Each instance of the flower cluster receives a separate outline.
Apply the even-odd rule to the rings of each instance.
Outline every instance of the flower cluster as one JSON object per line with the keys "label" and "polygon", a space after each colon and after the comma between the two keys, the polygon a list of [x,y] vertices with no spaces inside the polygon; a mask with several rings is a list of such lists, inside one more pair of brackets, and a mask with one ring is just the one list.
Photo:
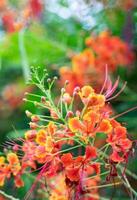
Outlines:
{"label": "flower cluster", "polygon": [[[24,138],[18,138],[17,141],[10,141],[6,143],[12,145],[12,150],[6,149],[6,157],[2,156],[0,158],[0,186],[4,185],[4,181],[12,176],[14,178],[16,187],[21,187],[24,183],[22,179],[22,175],[38,170],[39,172],[36,179],[37,182],[47,180],[47,184],[50,192],[49,197],[50,200],[57,199],[66,200],[75,199],[90,200],[99,199],[98,187],[103,187],[103,182],[106,181],[106,186],[109,180],[109,185],[114,185],[113,181],[115,177],[119,177],[125,170],[122,165],[126,164],[132,148],[132,142],[128,137],[126,128],[113,117],[109,115],[111,114],[106,110],[105,106],[111,98],[116,89],[118,82],[110,86],[105,92],[103,87],[101,93],[96,93],[92,87],[88,85],[81,88],[77,87],[73,90],[73,95],[67,93],[65,88],[62,88],[60,98],[58,102],[54,101],[51,90],[56,78],[52,80],[48,78],[47,81],[47,88],[45,85],[45,80],[46,72],[41,79],[37,70],[34,77],[32,77],[32,82],[36,84],[41,90],[43,92],[43,96],[30,93],[25,101],[33,102],[34,105],[49,111],[48,115],[39,115],[33,114],[29,111],[26,111],[27,116],[31,118],[30,129],[25,133]],[[100,139],[99,134],[103,134],[104,138],[104,142],[102,146],[97,147],[96,142]],[[76,111],[74,106],[77,102],[78,97],[81,101],[80,109]],[[30,99],[30,96],[34,96],[38,100],[34,102]],[[102,175],[107,175],[104,181],[102,181]],[[121,180],[115,183],[118,184],[122,184]],[[121,168],[122,172],[119,171]]]}
{"label": "flower cluster", "polygon": [[86,44],[88,48],[86,48],[83,52],[73,56],[72,59],[72,67],[70,68],[66,66],[60,68],[61,84],[64,83],[65,79],[70,81],[69,87],[68,85],[67,91],[71,93],[76,86],[80,86],[81,87],[88,84],[93,85],[94,88],[98,91],[103,82],[102,73],[107,63],[109,70],[110,73],[115,72],[119,65],[120,66],[127,66],[133,63],[134,59],[134,55],[132,51],[131,51],[126,43],[122,41],[119,37],[115,36],[112,36],[109,32],[105,31],[100,33],[100,35],[96,36],[92,36],[86,39]]}
{"label": "flower cluster", "polygon": [[100,69],[100,70],[105,66],[103,65],[107,63],[109,67],[109,70],[113,72],[117,69],[117,66],[127,66],[131,64],[133,62],[134,56],[133,52],[129,49],[128,45],[124,42],[118,37],[116,36],[112,36],[109,32],[105,31],[100,34],[100,35],[95,37],[91,37],[87,38],[86,43],[87,46],[91,48],[94,52],[96,56],[96,67]]}
{"label": "flower cluster", "polygon": [[26,4],[20,6],[24,8],[20,10],[19,11],[14,9],[13,8],[10,4],[8,0],[2,0],[0,3],[0,12],[1,12],[0,16],[2,19],[3,26],[5,27],[6,31],[10,33],[18,31],[25,27],[33,18],[37,19],[36,18],[40,17],[41,13],[43,9],[43,4],[41,0],[28,0]]}

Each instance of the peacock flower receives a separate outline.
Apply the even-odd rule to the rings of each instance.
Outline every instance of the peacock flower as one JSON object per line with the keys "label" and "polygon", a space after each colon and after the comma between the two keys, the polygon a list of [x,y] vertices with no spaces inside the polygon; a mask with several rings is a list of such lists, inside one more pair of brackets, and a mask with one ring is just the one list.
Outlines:
{"label": "peacock flower", "polygon": [[[119,80],[112,84],[106,73],[105,81],[100,92],[98,94],[89,84],[81,87],[75,87],[73,90],[73,95],[65,90],[66,88],[61,89],[59,100],[53,98],[52,91],[51,93],[54,80],[48,81],[48,86],[43,85],[39,88],[42,88],[43,95],[37,95],[37,100],[33,102],[29,97],[30,96],[36,96],[30,93],[25,100],[41,108],[48,115],[34,114],[29,111],[25,112],[31,121],[30,129],[24,133],[24,137],[11,141],[6,142],[12,146],[12,151],[7,148],[6,151],[6,156],[0,156],[0,185],[3,186],[6,180],[12,176],[16,187],[20,187],[24,185],[22,178],[22,176],[31,172],[36,171],[38,172],[36,180],[30,190],[32,192],[37,182],[42,182],[44,188],[48,189],[50,194],[47,193],[49,200],[58,199],[66,200],[73,199],[83,199],[87,200],[96,198],[99,199],[99,193],[98,189],[107,185],[112,186],[115,177],[120,178],[122,173],[126,177],[126,168],[128,161],[128,159],[131,154],[133,143],[128,137],[128,133],[123,124],[117,121],[117,116],[111,116],[111,112],[106,109],[110,100],[118,96],[124,88],[125,84],[119,92],[115,94]],[[38,87],[42,83],[39,78],[33,80]],[[102,142],[100,146],[96,145],[97,141]],[[98,135],[103,134],[103,139]],[[121,184],[123,182],[116,182],[117,184]],[[54,115],[50,112],[54,110]],[[76,109],[78,105],[80,109]],[[23,154],[20,156],[20,151]],[[107,181],[112,181],[112,182],[108,183]]]}

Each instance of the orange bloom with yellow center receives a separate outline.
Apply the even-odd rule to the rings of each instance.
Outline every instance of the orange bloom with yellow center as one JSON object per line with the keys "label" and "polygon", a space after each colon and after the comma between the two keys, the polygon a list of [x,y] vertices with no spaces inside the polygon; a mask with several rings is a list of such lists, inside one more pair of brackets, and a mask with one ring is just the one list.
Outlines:
{"label": "orange bloom with yellow center", "polygon": [[43,129],[39,131],[38,132],[36,136],[36,143],[37,143],[42,146],[45,146],[46,142],[47,133],[45,129],[44,131]]}
{"label": "orange bloom with yellow center", "polygon": [[90,106],[95,107],[95,106],[98,107],[103,107],[105,104],[105,96],[100,94],[96,94],[92,88],[93,87],[88,86],[84,86],[79,93],[80,96],[83,103],[87,105],[89,108]]}
{"label": "orange bloom with yellow center", "polygon": [[96,112],[91,110],[85,114],[84,115],[82,119],[80,119],[77,117],[70,118],[68,122],[69,127],[72,132],[75,132],[82,135],[82,136],[86,136],[86,140],[87,138],[87,136],[94,136],[99,129],[99,127],[100,115]]}
{"label": "orange bloom with yellow center", "polygon": [[42,158],[46,156],[48,154],[46,153],[51,153],[54,146],[54,140],[53,135],[55,134],[56,128],[55,124],[52,122],[50,122],[47,127],[48,128],[39,130],[37,134],[36,133],[36,138],[35,140],[38,145],[39,145],[36,149],[36,156],[40,158]]}
{"label": "orange bloom with yellow center", "polygon": [[100,124],[99,128],[100,132],[109,133],[112,131],[112,126],[109,120],[107,119],[103,119]]}
{"label": "orange bloom with yellow center", "polygon": [[0,166],[4,164],[5,162],[5,157],[1,156],[0,159]]}
{"label": "orange bloom with yellow center", "polygon": [[21,168],[21,166],[17,155],[16,154],[11,152],[12,153],[8,153],[7,158],[7,159],[9,163],[10,168],[13,174],[13,175],[17,175]]}

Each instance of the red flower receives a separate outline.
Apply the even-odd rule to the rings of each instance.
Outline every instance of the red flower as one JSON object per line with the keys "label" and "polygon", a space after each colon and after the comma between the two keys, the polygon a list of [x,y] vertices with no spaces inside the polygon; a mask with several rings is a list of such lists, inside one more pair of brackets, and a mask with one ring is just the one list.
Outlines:
{"label": "red flower", "polygon": [[5,28],[7,32],[11,33],[15,31],[15,27],[14,24],[15,20],[14,17],[14,13],[10,11],[6,12],[2,17],[2,21]]}
{"label": "red flower", "polygon": [[99,163],[96,163],[92,164],[92,159],[96,158],[97,155],[96,148],[92,146],[87,146],[85,152],[85,156],[78,156],[77,158],[73,158],[72,154],[70,153],[65,154],[61,157],[61,161],[63,164],[63,165],[65,168],[66,175],[68,179],[73,182],[74,181],[81,181],[81,179],[80,174],[83,173],[87,175],[87,176],[95,171],[95,173],[99,173],[100,169],[99,171],[100,166]]}
{"label": "red flower", "polygon": [[91,159],[96,158],[97,155],[96,148],[91,146],[87,146],[86,149],[85,156],[86,154],[86,159]]}
{"label": "red flower", "polygon": [[124,161],[124,157],[130,149],[132,146],[132,141],[130,141],[127,137],[127,133],[126,128],[121,126],[118,123],[118,126],[116,126],[116,122],[115,124],[113,120],[112,126],[114,123],[114,128],[112,132],[113,133],[108,134],[107,142],[112,146],[113,152],[110,157],[110,159],[114,161],[115,162],[120,162]]}
{"label": "red flower", "polygon": [[30,0],[30,8],[33,16],[38,17],[39,17],[43,9],[43,5],[41,0]]}

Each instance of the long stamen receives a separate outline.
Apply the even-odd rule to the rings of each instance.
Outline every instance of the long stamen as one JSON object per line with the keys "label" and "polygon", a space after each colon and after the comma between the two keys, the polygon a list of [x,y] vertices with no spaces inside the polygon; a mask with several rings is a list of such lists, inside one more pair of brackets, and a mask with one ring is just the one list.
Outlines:
{"label": "long stamen", "polygon": [[105,96],[106,96],[106,98],[110,97],[115,91],[117,89],[119,82],[119,76],[118,78],[114,84],[110,91],[107,92]]}
{"label": "long stamen", "polygon": [[107,99],[107,101],[113,100],[114,99],[120,95],[124,90],[127,84],[127,82],[125,82],[123,86],[119,92],[115,95],[112,97]]}
{"label": "long stamen", "polygon": [[36,178],[34,182],[29,191],[24,198],[24,200],[27,200],[30,196],[36,185],[37,181],[39,181],[39,180],[42,176],[45,171],[46,168],[49,162],[48,162],[44,164],[42,169]]}
{"label": "long stamen", "polygon": [[111,118],[115,119],[124,115],[128,113],[137,109],[137,106],[134,107],[129,109]]}
{"label": "long stamen", "polygon": [[104,83],[100,92],[100,94],[102,94],[105,88],[108,78],[108,67],[106,63],[105,72],[105,78]]}

